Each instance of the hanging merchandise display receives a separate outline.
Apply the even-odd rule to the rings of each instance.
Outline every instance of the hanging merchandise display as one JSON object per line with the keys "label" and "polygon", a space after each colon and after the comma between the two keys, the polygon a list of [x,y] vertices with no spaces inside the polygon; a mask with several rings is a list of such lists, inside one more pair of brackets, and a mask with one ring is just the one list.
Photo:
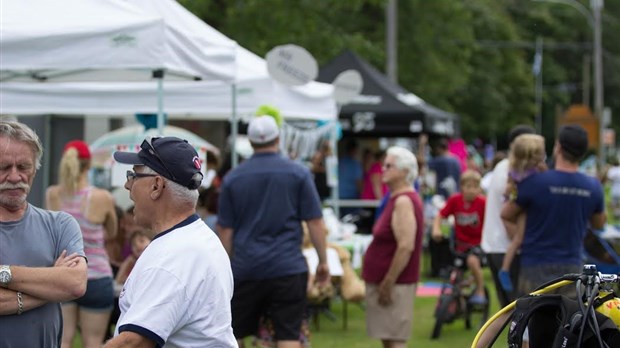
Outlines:
{"label": "hanging merchandise display", "polygon": [[295,126],[288,123],[283,123],[281,131],[281,144],[284,151],[292,158],[304,160],[311,158],[321,141],[326,139],[330,139],[334,133],[334,129],[339,124],[336,122],[329,122],[314,128],[308,129]]}

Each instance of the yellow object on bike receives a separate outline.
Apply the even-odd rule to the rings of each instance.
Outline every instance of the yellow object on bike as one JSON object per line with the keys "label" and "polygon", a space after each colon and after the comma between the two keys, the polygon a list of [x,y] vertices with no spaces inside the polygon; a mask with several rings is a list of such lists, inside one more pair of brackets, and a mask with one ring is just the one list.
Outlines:
{"label": "yellow object on bike", "polygon": [[620,298],[616,297],[611,298],[605,301],[595,309],[595,310],[611,319],[620,330]]}

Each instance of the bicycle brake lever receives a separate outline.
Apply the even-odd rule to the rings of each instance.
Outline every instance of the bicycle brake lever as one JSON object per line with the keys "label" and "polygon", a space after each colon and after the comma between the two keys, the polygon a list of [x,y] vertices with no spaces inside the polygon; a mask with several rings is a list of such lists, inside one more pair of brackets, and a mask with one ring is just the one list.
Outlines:
{"label": "bicycle brake lever", "polygon": [[601,283],[616,283],[620,282],[620,278],[618,274],[607,274],[599,273],[598,278],[599,278]]}

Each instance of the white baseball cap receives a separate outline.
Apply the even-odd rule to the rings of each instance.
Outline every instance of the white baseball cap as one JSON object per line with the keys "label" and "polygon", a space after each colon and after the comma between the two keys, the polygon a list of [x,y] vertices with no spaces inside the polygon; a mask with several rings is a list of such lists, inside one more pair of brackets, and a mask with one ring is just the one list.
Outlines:
{"label": "white baseball cap", "polygon": [[248,129],[248,138],[252,144],[264,144],[272,141],[279,136],[279,129],[276,122],[274,118],[270,116],[265,115],[263,116],[258,116],[252,119],[249,124]]}

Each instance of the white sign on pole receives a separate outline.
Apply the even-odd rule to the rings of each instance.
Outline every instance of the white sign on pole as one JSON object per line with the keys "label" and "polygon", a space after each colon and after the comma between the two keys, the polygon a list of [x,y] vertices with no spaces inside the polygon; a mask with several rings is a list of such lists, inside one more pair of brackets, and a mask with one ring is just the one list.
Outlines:
{"label": "white sign on pole", "polygon": [[267,68],[270,76],[276,80],[288,86],[297,86],[304,85],[316,78],[318,74],[318,64],[312,55],[305,49],[296,45],[289,44],[275,47],[266,54]]}
{"label": "white sign on pole", "polygon": [[348,103],[361,93],[363,86],[363,80],[361,75],[358,71],[353,69],[349,69],[342,72],[335,78],[333,82],[334,90],[334,97],[336,101],[339,105],[343,105]]}

